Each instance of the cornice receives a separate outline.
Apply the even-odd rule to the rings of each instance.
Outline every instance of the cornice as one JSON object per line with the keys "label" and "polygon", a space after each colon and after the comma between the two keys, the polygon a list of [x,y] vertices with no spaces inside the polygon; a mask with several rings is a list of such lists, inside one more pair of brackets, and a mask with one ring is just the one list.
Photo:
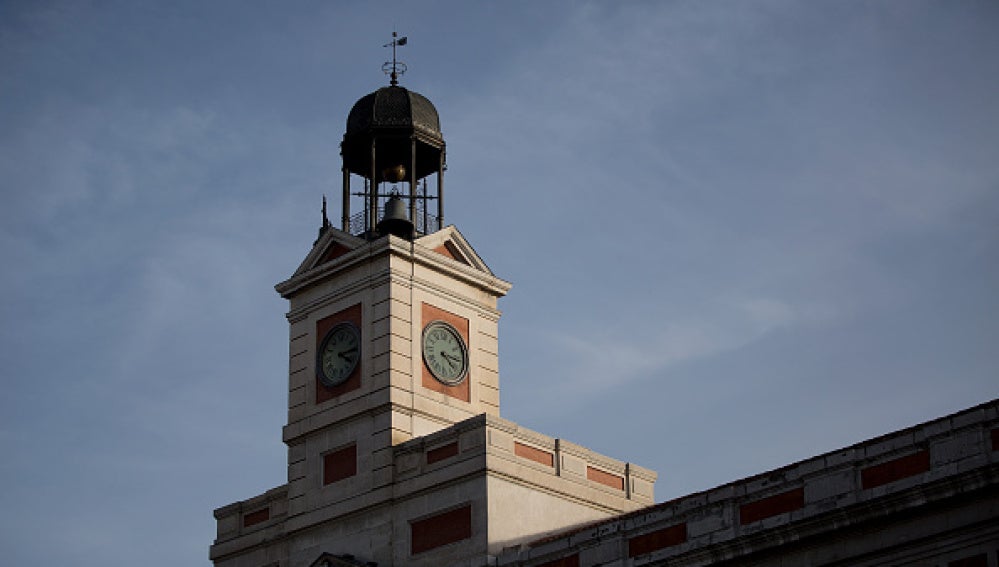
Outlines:
{"label": "cornice", "polygon": [[511,288],[512,284],[493,275],[489,271],[476,268],[445,256],[433,250],[413,242],[409,242],[395,237],[389,237],[393,242],[393,252],[426,266],[499,296],[505,295]]}
{"label": "cornice", "polygon": [[304,288],[309,287],[339,272],[345,271],[360,263],[389,254],[399,258],[417,263],[484,290],[497,296],[505,295],[511,288],[512,284],[493,275],[487,269],[483,270],[457,261],[416,243],[390,235],[386,237],[363,244],[340,257],[309,269],[303,269],[308,263],[317,261],[320,255],[332,241],[332,237],[328,233],[322,242],[316,246],[296,273],[290,278],[275,285],[275,289],[282,297],[289,299]]}
{"label": "cornice", "polygon": [[[327,249],[325,245],[317,245],[292,277],[275,285],[275,289],[284,299],[289,299],[299,291],[333,275],[338,272],[344,271],[362,262],[371,260],[387,253],[389,249],[388,239],[381,239],[369,242],[361,241],[355,237],[350,237],[361,242],[358,247],[331,261],[306,269],[304,267],[319,260],[320,254]],[[324,239],[324,244],[329,244],[332,239],[328,232]]]}

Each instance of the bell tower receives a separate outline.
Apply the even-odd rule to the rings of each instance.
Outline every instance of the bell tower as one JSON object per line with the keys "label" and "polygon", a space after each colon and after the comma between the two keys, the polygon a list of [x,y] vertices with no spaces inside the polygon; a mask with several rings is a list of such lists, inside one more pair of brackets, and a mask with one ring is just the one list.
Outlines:
{"label": "bell tower", "polygon": [[[407,70],[405,64],[396,60],[395,51],[397,46],[406,44],[406,37],[398,38],[394,32],[392,42],[393,60],[382,68],[391,77],[390,84],[359,99],[348,114],[347,125],[341,146],[343,183],[341,231],[359,234],[371,239],[394,230],[402,235],[406,222],[411,224],[410,237],[432,233],[444,226],[443,179],[446,152],[437,110],[426,97],[398,85],[398,77]],[[351,214],[352,197],[361,197],[363,210],[355,215]],[[435,185],[428,188],[428,179],[435,176]],[[405,183],[405,193],[400,192],[399,183]],[[358,186],[354,187],[355,178],[359,178]]]}
{"label": "bell tower", "polygon": [[394,49],[407,41],[392,34],[393,60],[383,68],[390,74],[390,84],[360,98],[350,110],[341,146],[343,183],[339,227],[328,221],[325,199],[318,239],[293,274],[274,288],[289,304],[288,420],[281,433],[288,450],[287,482],[262,494],[215,510],[219,533],[210,553],[216,566],[330,567],[334,565],[484,565],[504,547],[559,529],[633,510],[652,502],[655,472],[596,454],[580,446],[534,432],[499,417],[498,301],[512,286],[495,275],[454,225],[444,225],[443,184],[445,145],[437,110],[428,99],[397,84],[404,65],[394,58]]}
{"label": "bell tower", "polygon": [[[392,446],[481,414],[499,415],[498,318],[497,300],[509,290],[510,284],[496,277],[454,226],[443,227],[442,199],[445,146],[437,110],[428,99],[397,84],[399,63],[395,61],[391,84],[359,98],[349,112],[341,148],[343,181],[341,224],[337,229],[324,216],[318,240],[294,274],[275,288],[290,304],[288,421],[282,437],[288,446],[289,513],[311,513],[344,499],[378,490],[392,482]],[[351,215],[351,203],[360,202],[362,210]],[[428,191],[427,177],[437,177]],[[336,484],[336,490],[321,489]]]}

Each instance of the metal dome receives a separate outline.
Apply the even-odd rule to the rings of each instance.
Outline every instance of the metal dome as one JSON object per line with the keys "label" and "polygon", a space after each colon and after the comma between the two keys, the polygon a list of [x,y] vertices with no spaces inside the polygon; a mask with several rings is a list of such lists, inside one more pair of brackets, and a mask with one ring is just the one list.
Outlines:
{"label": "metal dome", "polygon": [[348,115],[345,139],[370,135],[376,130],[413,129],[418,136],[426,141],[443,143],[438,112],[434,106],[426,97],[400,86],[387,86],[365,96],[356,102]]}

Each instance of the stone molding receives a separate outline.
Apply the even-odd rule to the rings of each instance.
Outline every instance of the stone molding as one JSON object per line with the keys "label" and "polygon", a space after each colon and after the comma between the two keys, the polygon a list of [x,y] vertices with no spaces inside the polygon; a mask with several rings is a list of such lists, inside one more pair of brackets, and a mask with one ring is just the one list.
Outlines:
{"label": "stone molding", "polygon": [[[649,469],[600,455],[582,446],[547,436],[491,414],[482,414],[437,432],[396,446],[394,450],[398,463],[412,463],[405,455],[423,453],[429,449],[446,444],[476,431],[484,441],[481,452],[487,458],[483,466],[490,472],[543,491],[570,495],[574,500],[581,501],[594,498],[601,501],[600,508],[616,508],[621,511],[632,509],[637,505],[647,505],[654,502],[652,487],[657,475]],[[586,479],[586,467],[591,465],[621,477],[625,487],[621,491]],[[515,446],[517,442],[552,453],[554,463],[550,467],[515,454]],[[535,470],[530,481],[498,463],[506,461],[518,467]],[[582,466],[581,474],[575,474],[560,464],[565,456],[578,460]],[[419,476],[427,466],[405,466],[401,478]],[[648,489],[634,494],[630,487],[635,479],[648,483]],[[553,489],[551,485],[555,478],[570,483],[561,489]],[[465,455],[467,446],[462,445],[458,459]],[[610,504],[615,500],[620,501],[618,505]],[[541,473],[543,477],[536,477],[535,473]]]}
{"label": "stone molding", "polygon": [[389,254],[430,267],[435,270],[498,296],[505,295],[513,285],[493,275],[467,242],[452,225],[445,230],[453,237],[453,241],[462,246],[476,266],[470,266],[444,256],[419,244],[391,235],[369,242],[354,237],[360,244],[351,242],[358,247],[333,260],[319,265],[312,265],[320,259],[323,252],[333,240],[333,233],[339,229],[331,229],[309,254],[292,277],[275,285],[275,289],[283,298],[290,299],[299,291],[334,273],[346,270],[357,264],[370,261],[376,257]]}
{"label": "stone molding", "polygon": [[[210,558],[214,560],[225,555],[246,549],[283,536],[288,507],[288,485],[284,484],[269,490],[262,494],[218,508],[213,514],[217,522],[217,535],[215,543],[211,548]],[[244,514],[254,512],[265,508],[269,510],[268,520],[246,527],[242,521]]]}
{"label": "stone molding", "polygon": [[[999,449],[990,441],[999,427],[999,399],[962,412],[882,436],[765,473],[662,503],[578,530],[569,531],[504,553],[499,559],[500,566],[533,566],[581,552],[581,566],[592,565],[585,559],[585,550],[599,546],[626,550],[629,540],[682,524],[685,528],[685,541],[634,558],[634,565],[658,564],[692,565],[733,559],[809,537],[815,537],[891,517],[905,517],[913,511],[928,510],[962,501],[979,503],[978,514],[990,515],[988,500],[999,500]],[[867,489],[862,484],[862,471],[888,463],[906,461],[906,456],[929,451],[929,468],[900,469],[893,480]],[[757,504],[801,490],[800,506],[779,502],[773,513],[758,514],[751,522],[740,522],[740,512],[748,505]]]}
{"label": "stone molding", "polygon": [[[434,233],[426,235],[415,240],[415,242],[426,250],[432,250],[448,241],[452,242],[455,246],[470,263],[471,266],[490,275],[494,275],[492,271],[471,245],[454,225],[449,225]],[[448,258],[448,262],[457,262],[458,267],[463,263]]]}

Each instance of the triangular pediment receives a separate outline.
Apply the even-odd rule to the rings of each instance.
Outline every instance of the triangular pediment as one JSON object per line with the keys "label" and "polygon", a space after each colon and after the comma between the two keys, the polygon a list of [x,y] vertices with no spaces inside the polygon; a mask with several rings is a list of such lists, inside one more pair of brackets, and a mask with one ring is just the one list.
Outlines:
{"label": "triangular pediment", "polygon": [[363,239],[334,228],[330,227],[326,230],[315,243],[312,249],[293,274],[294,277],[334,260],[362,246],[367,242]]}
{"label": "triangular pediment", "polygon": [[498,286],[497,291],[502,295],[509,289],[510,284],[497,279],[493,273],[460,232],[453,226],[449,226],[434,233],[417,238],[413,243],[395,236],[387,236],[370,241],[331,227],[325,230],[291,277],[275,286],[276,291],[286,298],[315,281],[371,255],[387,253],[409,255],[421,262],[428,262],[450,272],[452,276],[465,278],[490,287]]}
{"label": "triangular pediment", "polygon": [[493,276],[489,268],[455,226],[451,225],[434,233],[416,239],[416,243],[445,257]]}

